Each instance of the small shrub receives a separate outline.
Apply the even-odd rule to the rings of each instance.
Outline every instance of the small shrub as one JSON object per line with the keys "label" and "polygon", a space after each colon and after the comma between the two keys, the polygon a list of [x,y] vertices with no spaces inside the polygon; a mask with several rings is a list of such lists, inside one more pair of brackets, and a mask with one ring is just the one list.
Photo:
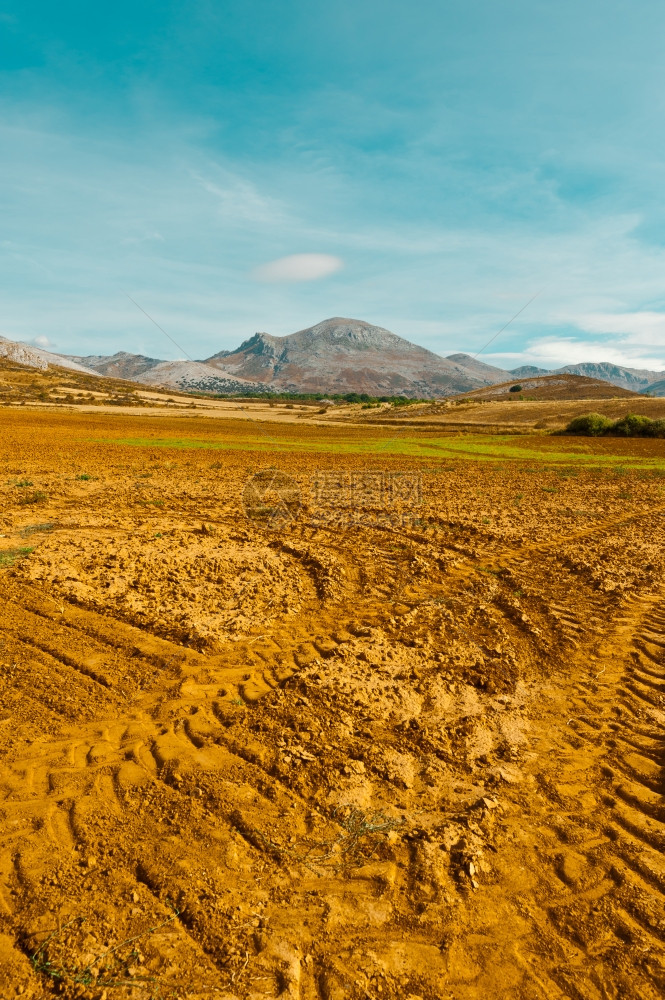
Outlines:
{"label": "small shrub", "polygon": [[660,438],[665,437],[665,419],[663,418],[652,421],[650,428],[648,430],[648,436]]}
{"label": "small shrub", "polygon": [[598,436],[609,433],[613,426],[613,421],[609,418],[603,415],[596,413],[589,413],[575,418],[569,422],[564,433],[592,436]]}
{"label": "small shrub", "polygon": [[45,502],[47,499],[47,494],[42,491],[35,491],[25,495],[20,498],[19,503],[23,505],[38,504]]}
{"label": "small shrub", "polygon": [[627,414],[626,416],[616,421],[613,425],[610,433],[613,435],[633,437],[649,435],[651,426],[654,422],[646,416],[635,414]]}
{"label": "small shrub", "polygon": [[522,388],[521,384],[517,384],[512,386],[508,391],[512,393],[521,392]]}
{"label": "small shrub", "polygon": [[562,433],[582,434],[589,436],[605,435],[631,437],[665,437],[665,419],[654,420],[641,414],[628,414],[614,421],[602,415],[595,413],[591,413],[574,418]]}

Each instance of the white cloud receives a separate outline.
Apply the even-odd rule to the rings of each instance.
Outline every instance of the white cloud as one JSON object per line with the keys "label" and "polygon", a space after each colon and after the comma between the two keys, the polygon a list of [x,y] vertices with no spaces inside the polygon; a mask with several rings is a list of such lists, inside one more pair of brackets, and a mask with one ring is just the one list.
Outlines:
{"label": "white cloud", "polygon": [[57,346],[49,340],[46,336],[39,335],[26,342],[28,345],[40,348],[45,350],[49,350]]}
{"label": "white cloud", "polygon": [[[521,362],[552,366],[559,366],[587,362],[607,362],[628,367],[656,370],[665,370],[665,313],[646,311],[617,312],[559,313],[556,317],[561,324],[578,329],[580,336],[572,335],[562,336],[555,333],[545,335],[529,341],[520,355]],[[591,334],[590,339],[582,339],[585,334]],[[555,319],[551,314],[548,321]]]}
{"label": "white cloud", "polygon": [[255,269],[253,275],[257,281],[279,283],[313,281],[332,275],[341,269],[344,265],[341,259],[332,255],[317,253],[308,253],[286,256],[267,263]]}
{"label": "white cloud", "polygon": [[616,314],[598,313],[586,315],[577,318],[576,325],[582,329],[595,333],[623,334],[622,342],[628,344],[636,344],[657,346],[662,347],[665,343],[665,314],[647,311]]}
{"label": "white cloud", "polygon": [[606,362],[626,367],[659,371],[665,370],[665,352],[659,356],[648,353],[639,345],[632,345],[620,339],[601,342],[588,342],[569,337],[552,336],[532,341],[520,352],[493,353],[482,359],[503,367],[513,367],[519,364],[530,364],[547,368],[554,368],[587,362],[597,363]]}

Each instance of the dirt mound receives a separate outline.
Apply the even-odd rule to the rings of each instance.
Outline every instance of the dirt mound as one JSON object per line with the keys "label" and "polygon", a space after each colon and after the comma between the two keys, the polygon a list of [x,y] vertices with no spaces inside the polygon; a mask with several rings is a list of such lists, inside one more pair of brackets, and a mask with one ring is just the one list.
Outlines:
{"label": "dirt mound", "polygon": [[304,600],[315,597],[315,584],[293,556],[277,553],[265,544],[235,535],[222,535],[206,525],[190,530],[170,528],[162,532],[150,530],[98,535],[65,532],[44,542],[37,553],[19,570],[25,578],[42,583],[72,601],[106,613],[111,612],[126,621],[199,648],[216,649],[231,636],[240,635],[277,614],[298,614]]}

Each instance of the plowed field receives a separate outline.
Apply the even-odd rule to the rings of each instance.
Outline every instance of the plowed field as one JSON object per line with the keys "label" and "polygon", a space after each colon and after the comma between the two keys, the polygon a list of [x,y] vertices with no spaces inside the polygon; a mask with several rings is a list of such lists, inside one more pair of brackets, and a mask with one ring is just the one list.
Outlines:
{"label": "plowed field", "polygon": [[615,442],[527,436],[507,442],[380,429],[294,424],[268,429],[249,420],[42,412],[0,409],[0,997],[237,1000],[281,997],[302,1000],[534,1000],[657,1000],[665,990],[665,441]]}

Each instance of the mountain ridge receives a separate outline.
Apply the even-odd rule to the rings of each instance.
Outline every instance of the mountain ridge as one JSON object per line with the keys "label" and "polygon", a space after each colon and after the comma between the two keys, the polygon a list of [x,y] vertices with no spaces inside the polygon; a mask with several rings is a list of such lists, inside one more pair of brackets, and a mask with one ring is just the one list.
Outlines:
{"label": "mountain ridge", "polygon": [[633,368],[606,362],[585,362],[549,369],[526,365],[506,371],[465,353],[454,353],[444,357],[385,329],[362,320],[334,317],[282,337],[258,331],[233,350],[220,350],[206,359],[169,361],[119,350],[113,355],[62,355],[0,337],[0,356],[10,356],[31,367],[58,365],[99,375],[182,390],[227,393],[301,392],[358,393],[438,398],[471,391],[513,379],[564,374],[585,376],[636,392],[665,395],[665,372]]}
{"label": "mountain ridge", "polygon": [[48,351],[44,349],[19,342],[0,336],[0,356],[25,366],[44,370],[50,366],[59,366],[91,374],[98,374],[77,363],[75,359]]}
{"label": "mountain ridge", "polygon": [[[566,365],[556,371],[572,374],[580,374],[595,378],[599,378],[604,381],[609,381],[618,386],[636,391],[643,391],[651,384],[665,378],[665,372],[660,372],[644,369],[638,369],[614,364],[610,362],[586,362],[577,364]],[[636,388],[639,384],[641,389]]]}

